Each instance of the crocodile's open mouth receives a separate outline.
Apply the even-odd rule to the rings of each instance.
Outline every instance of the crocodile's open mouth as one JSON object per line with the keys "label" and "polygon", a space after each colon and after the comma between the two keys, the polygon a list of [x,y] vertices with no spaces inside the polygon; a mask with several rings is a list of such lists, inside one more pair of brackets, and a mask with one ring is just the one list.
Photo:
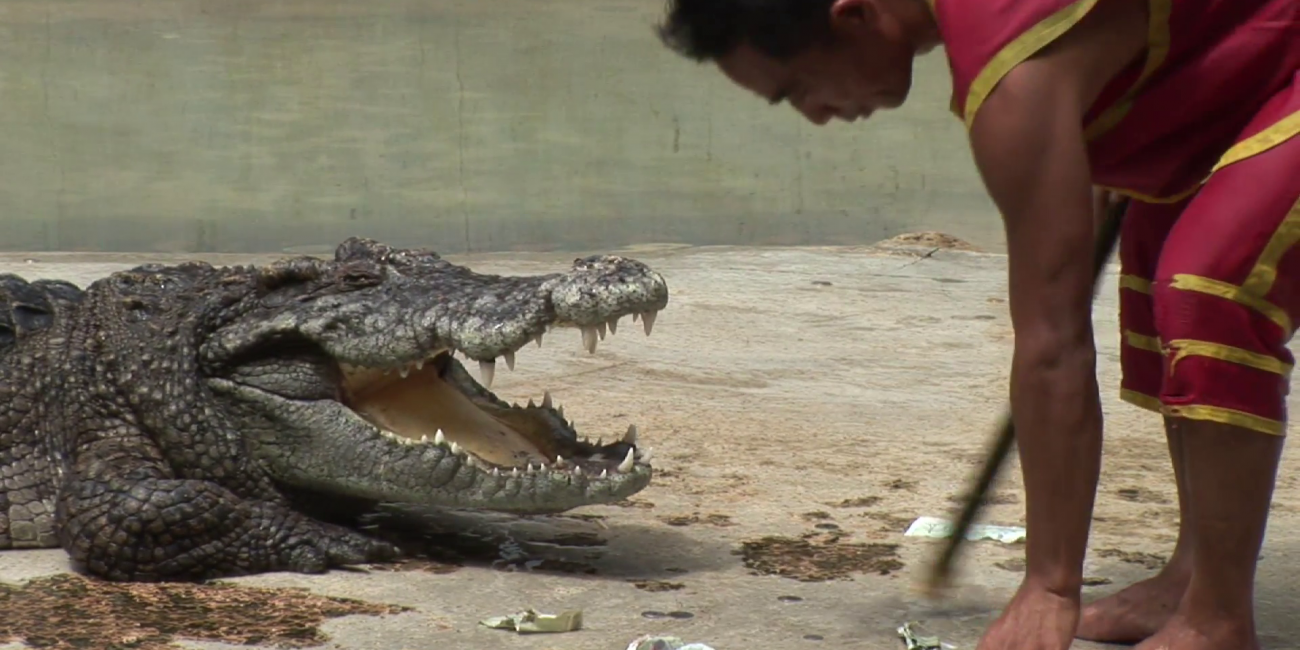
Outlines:
{"label": "crocodile's open mouth", "polygon": [[474,465],[495,473],[507,472],[564,471],[596,477],[629,472],[649,464],[651,451],[637,447],[637,430],[633,424],[614,443],[590,442],[576,433],[548,392],[542,396],[540,405],[531,399],[527,405],[509,405],[473,378],[448,350],[442,350],[425,360],[396,369],[384,370],[343,366],[342,402],[386,437],[399,444],[444,446]]}

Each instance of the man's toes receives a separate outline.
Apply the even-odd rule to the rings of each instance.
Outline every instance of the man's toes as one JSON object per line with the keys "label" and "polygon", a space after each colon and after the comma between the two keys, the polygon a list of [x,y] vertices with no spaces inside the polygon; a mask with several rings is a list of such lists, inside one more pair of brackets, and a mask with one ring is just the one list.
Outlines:
{"label": "man's toes", "polygon": [[1113,596],[1083,608],[1076,634],[1077,638],[1096,642],[1128,644],[1137,643],[1157,632],[1167,621],[1172,614],[1172,610],[1163,608],[1149,601],[1141,602],[1134,602],[1128,599]]}

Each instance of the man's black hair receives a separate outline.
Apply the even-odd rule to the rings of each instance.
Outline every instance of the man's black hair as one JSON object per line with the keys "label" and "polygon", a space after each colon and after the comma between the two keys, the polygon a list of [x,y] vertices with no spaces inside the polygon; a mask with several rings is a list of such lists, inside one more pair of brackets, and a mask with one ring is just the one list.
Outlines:
{"label": "man's black hair", "polygon": [[657,29],[660,40],[674,51],[696,61],[715,60],[728,54],[742,44],[747,44],[763,54],[778,59],[786,59],[799,53],[830,32],[830,10],[834,0],[668,0],[667,16]]}

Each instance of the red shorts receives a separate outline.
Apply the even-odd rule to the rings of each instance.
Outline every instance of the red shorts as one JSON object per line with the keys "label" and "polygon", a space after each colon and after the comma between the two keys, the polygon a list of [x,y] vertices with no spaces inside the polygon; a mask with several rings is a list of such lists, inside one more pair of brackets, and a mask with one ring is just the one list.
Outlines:
{"label": "red shorts", "polygon": [[1197,193],[1176,203],[1148,203],[1132,200],[1122,228],[1120,301],[1122,400],[1174,417],[1214,421],[1281,436],[1285,433],[1286,401],[1294,359],[1286,346],[1300,320],[1300,255],[1293,250],[1300,239],[1300,136],[1300,84],[1295,84],[1264,107],[1257,121],[1272,125],[1261,131],[1257,123],[1246,131],[1259,133],[1240,141]]}

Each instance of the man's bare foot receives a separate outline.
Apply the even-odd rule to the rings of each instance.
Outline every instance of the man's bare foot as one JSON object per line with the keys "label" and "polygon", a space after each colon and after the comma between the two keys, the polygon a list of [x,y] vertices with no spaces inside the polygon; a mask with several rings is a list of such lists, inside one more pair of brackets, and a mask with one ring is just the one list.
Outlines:
{"label": "man's bare foot", "polygon": [[1184,573],[1171,566],[1160,574],[1150,579],[1136,583],[1115,594],[1098,600],[1083,607],[1076,635],[1079,639],[1108,643],[1131,644],[1140,642],[1156,634],[1169,622],[1176,612],[1189,582]]}
{"label": "man's bare foot", "polygon": [[1136,646],[1134,650],[1262,650],[1252,623],[1249,619],[1243,624],[1234,622],[1208,623],[1196,624],[1181,614],[1171,617],[1168,623],[1154,635]]}
{"label": "man's bare foot", "polygon": [[1069,650],[1079,615],[1079,601],[1074,598],[1066,598],[1046,591],[1023,585],[999,618],[989,628],[977,646],[977,650]]}

